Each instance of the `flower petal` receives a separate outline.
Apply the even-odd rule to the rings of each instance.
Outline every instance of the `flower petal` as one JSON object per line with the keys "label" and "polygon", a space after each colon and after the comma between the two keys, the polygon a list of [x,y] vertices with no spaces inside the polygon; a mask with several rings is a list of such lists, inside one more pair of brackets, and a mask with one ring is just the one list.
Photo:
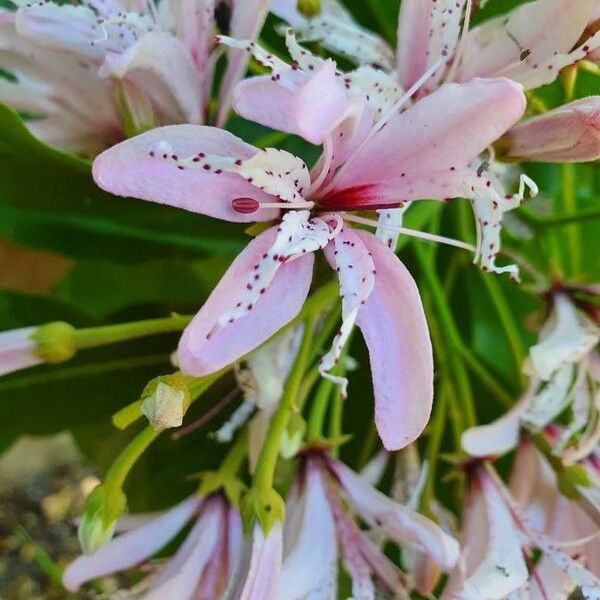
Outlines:
{"label": "flower petal", "polygon": [[319,145],[345,114],[348,106],[348,99],[340,78],[336,76],[335,65],[332,61],[325,61],[319,70],[312,74],[290,68],[277,76],[263,76],[250,78],[241,82],[235,89],[233,105],[236,112],[245,118],[277,130],[299,135],[311,143]]}
{"label": "flower petal", "polygon": [[[495,80],[476,79],[465,84],[447,84],[415,103],[405,111],[392,116],[384,127],[368,139],[346,162],[335,177],[332,194],[355,187],[370,187],[389,180],[415,177],[423,174],[425,181],[430,172],[449,172],[465,168],[486,148],[520,118],[525,108],[525,99],[521,87],[507,79],[500,78]],[[414,192],[412,196],[395,196],[405,200],[414,199]],[[324,207],[328,208],[328,199],[320,200]],[[420,198],[432,197],[425,192]],[[437,195],[439,199],[448,195]]]}
{"label": "flower petal", "polygon": [[[236,212],[230,203],[237,198],[251,198],[260,202],[273,201],[273,197],[260,190],[237,173],[213,168],[206,158],[210,155],[217,157],[219,161],[231,163],[233,169],[236,161],[245,161],[255,156],[259,151],[223,129],[190,125],[176,125],[154,129],[125,141],[107,150],[95,159],[93,166],[94,179],[100,187],[116,195],[133,197],[171,205],[191,211],[235,222],[261,221],[273,219],[279,212],[274,209],[260,209],[250,214]],[[178,159],[186,159],[195,168],[185,168]]]}
{"label": "flower petal", "polygon": [[522,160],[538,162],[576,162],[593,161],[600,158],[600,96],[590,96],[564,105],[518,124],[509,131],[501,143],[507,143],[506,156]]}
{"label": "flower petal", "polygon": [[352,21],[340,19],[322,12],[321,14],[304,25],[293,29],[298,41],[318,42],[330,51],[346,58],[360,65],[371,65],[378,69],[390,71],[394,65],[394,55],[387,43],[379,36]]}
{"label": "flower petal", "polygon": [[[244,40],[256,38],[266,17],[269,6],[269,0],[233,0],[231,18],[229,24],[229,34],[232,38]],[[227,58],[227,66],[220,85],[218,100],[219,107],[216,124],[219,128],[224,124],[227,118],[233,97],[235,87],[244,74],[248,60],[248,54],[235,48],[229,48]]]}
{"label": "flower petal", "polygon": [[81,584],[92,579],[134,566],[152,555],[163,547],[184,525],[200,507],[201,499],[196,496],[191,496],[183,502],[149,522],[132,531],[122,534],[106,544],[93,554],[88,556],[81,556],[67,566],[63,575],[63,584],[69,591],[76,591]]}
{"label": "flower petal", "polygon": [[196,67],[184,43],[169,33],[157,31],[145,34],[134,44],[121,54],[108,54],[100,70],[100,76],[134,80],[155,103],[160,121],[165,124],[172,123],[201,123],[203,119],[202,108],[203,101],[201,84]]}
{"label": "flower petal", "polygon": [[[298,519],[295,538],[285,542],[291,546],[283,562],[277,597],[280,600],[302,600],[307,597],[328,598],[334,594],[337,586],[337,545],[335,527],[332,513],[327,499],[323,477],[318,466],[309,460],[307,467],[303,493],[294,509],[301,512],[293,518]],[[320,540],[318,544],[314,544],[316,539]]]}
{"label": "flower petal", "polygon": [[555,371],[565,364],[577,362],[598,343],[600,336],[600,330],[579,312],[575,306],[566,295],[558,293],[553,296],[554,303],[552,315],[545,325],[540,335],[540,341],[530,348],[529,353],[534,371],[544,380],[548,380]]}
{"label": "flower petal", "polygon": [[427,423],[431,411],[433,395],[433,357],[427,324],[417,286],[409,272],[395,255],[383,244],[372,235],[358,230],[356,234],[370,253],[376,271],[373,290],[358,312],[357,325],[361,330],[369,351],[375,401],[375,421],[384,446],[389,450],[396,450],[407,445],[419,436]]}
{"label": "flower petal", "polygon": [[458,75],[461,81],[466,81],[478,76],[506,76],[523,84],[527,90],[552,82],[558,75],[560,69],[585,57],[586,53],[600,45],[600,35],[586,41],[584,50],[578,43],[588,23],[596,0],[538,0],[525,3],[504,16],[487,21],[482,25],[473,29],[466,37],[463,59]]}
{"label": "flower petal", "polygon": [[485,508],[488,531],[488,536],[486,552],[475,569],[463,582],[459,589],[454,592],[452,598],[458,600],[501,600],[524,584],[528,578],[528,571],[523,555],[519,532],[515,526],[511,513],[506,505],[502,496],[489,476],[480,468],[480,475],[474,483],[473,494],[481,494]]}
{"label": "flower petal", "polygon": [[[400,7],[397,37],[396,60],[398,73],[401,85],[406,89],[410,88],[439,58],[448,59],[453,56],[459,38],[460,26],[465,0],[403,0]],[[428,90],[433,89],[443,73],[441,67],[423,87]]]}
{"label": "flower petal", "polygon": [[[179,345],[179,358],[182,369],[186,373],[199,376],[213,372],[235,361],[258,346],[295,317],[300,310],[309,291],[312,276],[313,256],[310,251],[290,261],[280,263],[268,286],[262,287],[259,282],[249,283],[266,255],[274,263],[272,249],[277,237],[277,228],[271,228],[252,240],[232,264],[212,293],[185,331]],[[258,291],[257,300],[243,305],[243,301]],[[231,315],[222,323],[225,314]],[[237,314],[243,308],[245,312]],[[253,286],[249,291],[247,285]]]}
{"label": "flower petal", "polygon": [[0,375],[2,375],[22,369],[40,364],[44,361],[35,354],[36,343],[32,338],[38,328],[36,327],[29,327],[0,332]]}
{"label": "flower petal", "polygon": [[441,566],[446,569],[452,568],[458,559],[459,553],[459,547],[457,541],[447,534],[432,521],[420,514],[394,501],[366,483],[360,476],[338,461],[330,461],[330,466],[333,472],[338,479],[349,502],[365,522],[372,526],[382,527],[385,534],[399,544],[414,544],[426,552]]}
{"label": "flower petal", "polygon": [[533,381],[527,390],[513,407],[498,419],[489,424],[472,427],[463,432],[461,439],[461,446],[470,456],[479,457],[487,457],[500,456],[515,448],[518,444],[521,428],[521,418],[537,388],[537,381]]}
{"label": "flower petal", "polygon": [[266,538],[259,524],[254,525],[251,539],[246,549],[246,555],[236,575],[236,581],[230,589],[230,593],[226,596],[227,600],[275,600],[277,596],[277,588],[280,580],[282,553],[282,529],[281,522],[276,522]]}
{"label": "flower petal", "polygon": [[165,598],[176,598],[180,600],[188,600],[193,597],[204,570],[210,563],[211,556],[218,546],[219,538],[224,525],[223,521],[225,508],[222,499],[217,497],[206,500],[198,520],[176,553],[158,574],[145,595],[143,600],[161,600]]}

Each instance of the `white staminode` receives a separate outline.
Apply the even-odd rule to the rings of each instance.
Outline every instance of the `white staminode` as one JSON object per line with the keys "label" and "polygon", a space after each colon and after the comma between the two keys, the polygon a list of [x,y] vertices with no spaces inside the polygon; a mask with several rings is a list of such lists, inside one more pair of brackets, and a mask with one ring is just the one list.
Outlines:
{"label": "white staminode", "polygon": [[342,397],[346,396],[348,379],[327,373],[336,364],[354,326],[360,307],[368,298],[372,291],[375,280],[375,268],[370,254],[359,238],[355,235],[349,236],[343,228],[340,233],[333,241],[334,247],[332,258],[340,283],[340,297],[342,301],[342,323],[334,338],[332,347],[322,358],[319,364],[319,371],[323,376],[341,386]]}

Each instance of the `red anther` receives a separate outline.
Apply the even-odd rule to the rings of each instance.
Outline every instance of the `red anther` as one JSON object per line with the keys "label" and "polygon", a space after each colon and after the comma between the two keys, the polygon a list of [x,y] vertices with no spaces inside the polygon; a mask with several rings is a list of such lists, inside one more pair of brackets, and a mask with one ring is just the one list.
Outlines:
{"label": "red anther", "polygon": [[254,212],[259,209],[260,205],[259,202],[252,198],[246,197],[234,198],[231,203],[234,210],[239,213],[245,214],[249,214]]}

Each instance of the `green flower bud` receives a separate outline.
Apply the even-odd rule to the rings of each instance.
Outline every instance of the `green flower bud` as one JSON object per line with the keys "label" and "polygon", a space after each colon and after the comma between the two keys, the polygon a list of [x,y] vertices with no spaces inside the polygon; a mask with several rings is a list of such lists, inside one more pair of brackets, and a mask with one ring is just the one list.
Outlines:
{"label": "green flower bud", "polygon": [[59,363],[70,359],[76,354],[77,348],[75,340],[76,329],[71,325],[65,322],[52,322],[39,327],[32,336],[32,340],[36,343],[34,354],[44,361],[50,363]]}
{"label": "green flower bud", "polygon": [[303,15],[309,18],[315,17],[320,13],[321,9],[321,4],[320,0],[297,0],[297,10]]}
{"label": "green flower bud", "polygon": [[163,429],[181,426],[184,415],[192,402],[187,384],[189,380],[179,372],[170,375],[158,377],[149,382],[142,393],[141,411],[148,419],[154,429]]}
{"label": "green flower bud", "polygon": [[126,497],[121,489],[107,489],[104,485],[100,484],[92,491],[86,499],[83,516],[78,529],[78,536],[81,547],[85,554],[92,554],[113,537],[118,518],[122,515],[126,507]]}
{"label": "green flower bud", "polygon": [[290,419],[287,428],[283,433],[280,440],[280,455],[285,459],[291,459],[297,454],[301,447],[306,429],[306,423],[300,414],[293,414]]}

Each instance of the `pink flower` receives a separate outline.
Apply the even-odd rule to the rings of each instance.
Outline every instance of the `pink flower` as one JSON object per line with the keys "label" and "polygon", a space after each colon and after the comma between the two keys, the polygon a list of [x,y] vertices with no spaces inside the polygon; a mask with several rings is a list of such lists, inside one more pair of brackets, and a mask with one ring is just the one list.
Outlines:
{"label": "pink flower", "polygon": [[[561,69],[597,52],[600,48],[600,35],[594,25],[597,20],[597,3],[593,0],[538,0],[522,4],[505,15],[488,20],[467,32],[472,9],[471,2],[450,0],[404,0],[401,5],[398,26],[398,44],[396,52],[396,66],[402,86],[409,87],[440,57],[446,62],[448,69],[437,72],[425,86],[425,91],[432,91],[441,80],[467,81],[475,77],[507,77],[522,84],[527,90],[553,82]],[[464,18],[461,34],[461,20],[464,13]]]}
{"label": "pink flower", "polygon": [[[481,464],[474,468],[466,511],[463,517],[464,526],[462,544],[463,553],[459,566],[452,574],[442,597],[454,600],[503,600],[511,595],[528,594],[537,583],[535,569],[531,575],[527,566],[532,560],[531,550],[537,549],[543,552],[543,561],[550,561],[555,568],[575,586],[579,586],[585,599],[597,599],[600,588],[600,579],[588,570],[561,548],[562,544],[547,536],[540,527],[532,522],[523,508],[512,496],[498,477]],[[539,598],[555,598],[559,596],[552,595]]]}
{"label": "pink flower", "polygon": [[577,162],[592,161],[600,158],[600,96],[590,96],[564,105],[541,115],[526,120],[513,127],[500,142],[501,149],[506,143],[505,155],[516,159],[539,162]]}
{"label": "pink flower", "polygon": [[112,193],[161,202],[236,222],[265,221],[280,217],[282,221],[255,238],[237,258],[181,338],[178,356],[183,370],[196,376],[213,372],[249,353],[297,315],[310,288],[314,250],[323,249],[341,284],[343,321],[331,351],[322,358],[321,370],[325,375],[333,366],[355,322],[362,331],[370,353],[376,401],[376,423],[387,449],[400,448],[418,437],[428,419],[432,397],[432,360],[429,336],[416,285],[396,256],[370,233],[349,228],[342,219],[353,219],[341,211],[399,206],[397,199],[438,198],[464,196],[473,198],[481,230],[480,259],[485,269],[514,272],[515,267],[497,267],[494,262],[499,240],[497,227],[502,211],[520,201],[520,197],[506,199],[492,180],[471,165],[472,159],[521,116],[525,102],[520,87],[507,80],[481,80],[445,86],[402,113],[394,110],[373,124],[374,117],[362,94],[349,94],[333,63],[312,57],[289,40],[295,62],[291,67],[251,44],[245,43],[263,63],[273,68],[273,75],[248,79],[237,87],[234,104],[238,113],[271,127],[283,127],[325,147],[323,155],[311,173],[301,159],[281,150],[254,148],[228,132],[207,127],[179,126],[156,129],[111,148],[96,159],[93,170],[96,183]]}
{"label": "pink flower", "polygon": [[473,2],[462,0],[402,0],[400,7],[397,32],[398,43],[393,61],[390,50],[383,41],[353,22],[351,16],[336,2],[326,2],[319,17],[308,20],[299,15],[289,0],[277,0],[271,10],[290,24],[298,34],[300,40],[317,41],[332,51],[347,56],[359,64],[376,64],[387,71],[396,70],[401,86],[407,90],[439,60],[447,66],[435,71],[424,84],[420,93],[430,93],[443,81],[467,81],[475,77],[507,77],[521,83],[527,90],[553,82],[561,69],[600,51],[600,35],[597,24],[600,17],[595,0],[539,0],[524,3],[505,15],[491,19],[468,31]]}
{"label": "pink flower", "polygon": [[19,370],[40,364],[45,361],[35,353],[38,345],[34,337],[38,327],[29,327],[20,329],[5,331],[0,333],[0,375],[4,375]]}
{"label": "pink flower", "polygon": [[[43,2],[31,4],[19,1],[17,12],[3,11],[0,18],[2,66],[16,77],[16,82],[3,80],[0,90],[0,99],[18,110],[32,112],[45,118],[28,122],[31,131],[42,140],[73,152],[91,154],[128,136],[161,124],[180,123],[203,123],[210,96],[217,53],[214,48],[215,2],[210,0],[164,2],[158,9],[153,0],[130,4],[115,0],[91,0],[78,5]],[[233,3],[229,25],[232,34],[248,37],[256,36],[265,16],[267,0],[245,0]],[[220,91],[219,122],[223,122],[228,114],[232,89],[243,74],[245,60],[236,53],[231,55]]]}
{"label": "pink flower", "polygon": [[[600,538],[598,534],[598,526],[582,509],[579,505],[559,492],[557,479],[553,471],[531,442],[523,441],[518,447],[511,475],[510,488],[515,501],[524,507],[530,522],[561,546],[598,578],[600,574]],[[558,598],[573,592],[575,585],[572,579],[548,557],[544,556],[536,565],[531,575],[532,598],[542,600],[546,598]],[[594,455],[579,464],[585,469],[591,483],[590,487],[579,488],[590,500],[600,512],[600,464]]]}
{"label": "pink flower", "polygon": [[140,584],[139,590],[143,590],[143,598],[147,600],[158,600],[166,598],[216,600],[221,598],[239,564],[242,547],[242,531],[240,517],[219,494],[203,498],[192,496],[165,512],[145,519],[136,519],[133,528],[125,531],[92,554],[80,556],[65,569],[62,581],[68,590],[75,591],[84,583],[93,579],[136,566],[152,556],[174,538],[188,521],[193,520],[193,526],[174,556],[160,566]]}
{"label": "pink flower", "polygon": [[233,579],[230,583],[225,597],[229,600],[275,600],[277,596],[277,590],[280,580],[283,542],[282,537],[282,526],[280,522],[276,522],[266,536],[258,523],[254,525],[250,539],[246,543],[242,559]]}
{"label": "pink flower", "polygon": [[284,557],[277,597],[280,600],[298,600],[308,597],[336,597],[338,561],[341,561],[352,581],[353,598],[374,599],[376,585],[400,597],[408,597],[409,580],[369,536],[369,532],[359,528],[348,509],[356,512],[372,531],[397,544],[424,552],[445,570],[452,568],[458,558],[458,544],[429,519],[397,503],[380,493],[362,478],[340,463],[325,457],[309,456],[297,481],[289,501],[284,533]]}
{"label": "pink flower", "polygon": [[462,446],[470,455],[480,457],[501,455],[517,446],[522,427],[532,431],[544,431],[567,407],[571,407],[571,418],[560,434],[555,435],[551,441],[557,454],[562,455],[564,461],[571,464],[588,455],[600,439],[600,427],[598,420],[597,394],[600,387],[600,359],[595,349],[600,337],[600,330],[576,308],[565,293],[556,293],[553,298],[553,309],[548,320],[543,326],[538,343],[531,347],[525,369],[530,375],[530,383],[520,400],[506,413],[490,424],[474,427],[464,432],[462,438]]}

